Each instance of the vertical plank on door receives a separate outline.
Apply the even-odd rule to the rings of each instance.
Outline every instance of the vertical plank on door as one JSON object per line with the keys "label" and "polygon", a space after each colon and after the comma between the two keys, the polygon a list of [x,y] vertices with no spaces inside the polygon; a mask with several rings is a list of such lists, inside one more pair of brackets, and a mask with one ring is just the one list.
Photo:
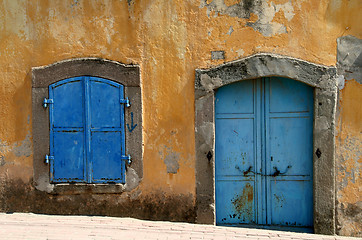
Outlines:
{"label": "vertical plank on door", "polygon": [[255,99],[256,86],[253,80],[241,82],[220,88],[216,93],[215,104],[216,145],[215,154],[217,160],[215,164],[216,198],[216,221],[219,225],[243,223],[256,223],[257,219],[256,212],[256,204],[257,200],[255,194],[257,191],[255,182],[256,178],[256,136]]}
{"label": "vertical plank on door", "polygon": [[267,223],[272,225],[295,226],[311,227],[313,224],[312,167],[313,117],[313,88],[299,82],[284,78],[278,78],[274,77],[265,79],[265,103],[266,109],[265,113],[266,131],[266,162],[267,202],[268,216]]}

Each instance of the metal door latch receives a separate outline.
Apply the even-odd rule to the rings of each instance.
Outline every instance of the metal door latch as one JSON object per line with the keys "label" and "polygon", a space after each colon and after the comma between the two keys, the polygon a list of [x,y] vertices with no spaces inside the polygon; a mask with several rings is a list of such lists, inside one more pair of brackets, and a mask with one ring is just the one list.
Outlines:
{"label": "metal door latch", "polygon": [[288,171],[292,166],[288,165],[290,166],[287,166],[286,170],[284,172],[280,172],[280,170],[276,167],[274,165],[273,169],[276,171],[271,175],[269,176],[275,177],[277,176],[286,174]]}
{"label": "metal door latch", "polygon": [[43,107],[46,108],[47,108],[49,104],[53,104],[53,99],[50,99],[44,98],[43,103]]}
{"label": "metal door latch", "polygon": [[128,165],[130,165],[132,163],[131,156],[129,155],[122,155],[121,158],[121,160],[126,160]]}
{"label": "metal door latch", "polygon": [[252,171],[252,166],[248,166],[250,167],[246,170],[244,171],[243,172],[237,164],[235,167],[235,168],[241,172],[242,172],[244,176],[247,176],[249,172],[250,173],[258,174],[260,173],[254,173],[256,172]]}

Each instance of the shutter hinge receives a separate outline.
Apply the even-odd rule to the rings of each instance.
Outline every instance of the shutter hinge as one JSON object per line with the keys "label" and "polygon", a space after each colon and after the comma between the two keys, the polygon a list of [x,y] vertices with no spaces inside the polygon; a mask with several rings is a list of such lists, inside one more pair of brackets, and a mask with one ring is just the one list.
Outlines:
{"label": "shutter hinge", "polygon": [[130,102],[128,97],[124,99],[120,99],[120,103],[122,104],[126,104],[126,107],[130,107],[130,105],[131,107]]}
{"label": "shutter hinge", "polygon": [[45,158],[45,164],[49,164],[50,160],[54,160],[54,156],[48,155],[46,155]]}
{"label": "shutter hinge", "polygon": [[128,162],[126,163],[130,165],[132,163],[131,156],[129,155],[121,155],[121,160],[125,160]]}
{"label": "shutter hinge", "polygon": [[53,99],[50,99],[44,98],[43,103],[43,107],[46,108],[48,107],[48,104],[53,104]]}

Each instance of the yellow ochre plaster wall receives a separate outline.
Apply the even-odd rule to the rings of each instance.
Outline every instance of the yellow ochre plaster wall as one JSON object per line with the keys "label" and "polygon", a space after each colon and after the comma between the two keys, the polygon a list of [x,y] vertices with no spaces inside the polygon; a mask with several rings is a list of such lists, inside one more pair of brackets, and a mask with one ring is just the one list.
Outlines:
{"label": "yellow ochre plaster wall", "polygon": [[337,145],[336,149],[337,157],[336,190],[337,208],[337,229],[339,234],[343,235],[362,236],[362,149],[362,85],[354,80],[350,80],[341,92],[340,103],[340,114],[337,129]]}
{"label": "yellow ochre plaster wall", "polygon": [[[19,179],[26,184],[31,183],[33,173],[31,115],[31,68],[49,64],[66,59],[81,57],[98,57],[140,66],[143,104],[144,177],[137,190],[144,196],[159,191],[170,194],[189,194],[193,200],[195,196],[194,87],[195,68],[207,68],[257,53],[266,52],[281,54],[328,66],[336,66],[336,39],[347,34],[362,39],[362,4],[360,0],[270,0],[256,1],[261,7],[253,12],[253,1],[246,1],[252,6],[239,15],[234,13],[231,7],[241,0],[76,0],[0,0],[0,195],[6,181]],[[337,192],[341,204],[361,202],[361,174],[352,177],[346,174],[361,166],[361,84],[352,80],[346,82],[344,89],[340,91],[337,145],[337,155],[344,158],[337,161],[347,169],[338,172],[337,181],[346,181]],[[177,174],[167,173],[164,159],[170,156],[178,162],[179,168]],[[225,51],[225,59],[211,60],[211,51]]]}

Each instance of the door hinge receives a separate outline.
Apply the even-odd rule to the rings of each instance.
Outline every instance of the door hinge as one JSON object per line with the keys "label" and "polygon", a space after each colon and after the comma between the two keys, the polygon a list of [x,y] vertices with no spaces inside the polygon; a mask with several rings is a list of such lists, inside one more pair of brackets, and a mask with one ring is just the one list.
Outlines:
{"label": "door hinge", "polygon": [[43,103],[43,107],[46,108],[47,108],[49,104],[53,104],[53,99],[50,99],[44,98]]}
{"label": "door hinge", "polygon": [[130,102],[128,97],[124,99],[120,99],[120,103],[123,104],[127,105],[126,106],[126,107],[130,107],[130,105],[131,107]]}
{"label": "door hinge", "polygon": [[121,160],[125,160],[128,162],[126,163],[130,165],[132,163],[131,156],[129,155],[121,155]]}
{"label": "door hinge", "polygon": [[45,158],[45,164],[49,164],[50,160],[54,160],[54,156],[48,155],[46,155]]}

